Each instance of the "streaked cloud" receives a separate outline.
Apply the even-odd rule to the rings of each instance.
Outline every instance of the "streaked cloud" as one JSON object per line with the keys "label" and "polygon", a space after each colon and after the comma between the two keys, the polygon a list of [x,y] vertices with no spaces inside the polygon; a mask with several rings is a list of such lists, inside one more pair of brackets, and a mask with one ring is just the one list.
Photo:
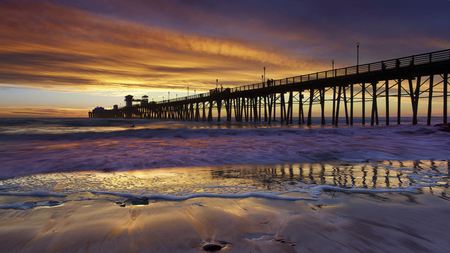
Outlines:
{"label": "streaked cloud", "polygon": [[[441,49],[450,47],[449,21],[448,14],[450,2],[437,0],[432,4],[418,0],[317,1],[313,0],[292,1],[237,0],[219,1],[197,0],[193,1],[175,0],[88,0],[46,0],[42,1],[22,0],[0,0],[0,88],[27,88],[60,92],[89,94],[90,102],[83,101],[83,106],[96,104],[95,96],[122,96],[130,93],[140,95],[147,93],[157,100],[169,92],[182,95],[188,86],[199,93],[214,87],[216,77],[225,86],[233,86],[260,81],[263,66],[267,66],[267,75],[271,78],[280,78],[328,69],[332,58],[339,67],[355,63],[355,42],[361,42],[361,62],[365,62]],[[25,108],[34,102],[31,97],[26,103],[18,100],[16,106]],[[75,102],[74,96],[63,95],[71,102],[59,105],[62,109]],[[0,107],[11,106],[4,103],[0,102]],[[43,105],[40,100],[38,104],[41,111]]]}
{"label": "streaked cloud", "polygon": [[13,117],[87,117],[87,108],[85,109],[64,108],[62,107],[57,108],[39,107],[2,107],[2,109],[0,112],[0,117],[10,118]]}
{"label": "streaked cloud", "polygon": [[23,2],[17,3],[1,4],[0,11],[8,15],[1,15],[0,29],[5,36],[0,39],[0,83],[48,89],[67,90],[110,90],[119,88],[182,88],[188,83],[200,90],[210,89],[214,82],[215,78],[226,79],[229,84],[239,84],[258,81],[262,66],[267,65],[279,75],[295,73],[300,69],[307,72],[317,67],[308,61],[297,60],[285,53],[235,40],[195,35],[114,19],[59,5],[48,3]]}

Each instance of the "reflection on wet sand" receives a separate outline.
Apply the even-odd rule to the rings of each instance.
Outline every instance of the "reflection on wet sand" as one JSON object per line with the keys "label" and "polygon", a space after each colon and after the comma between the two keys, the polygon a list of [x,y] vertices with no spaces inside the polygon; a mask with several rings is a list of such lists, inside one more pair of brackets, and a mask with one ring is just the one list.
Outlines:
{"label": "reflection on wet sand", "polygon": [[286,183],[292,185],[304,184],[305,185],[328,185],[346,188],[387,189],[404,188],[415,185],[424,185],[423,191],[449,199],[448,195],[449,175],[450,165],[449,161],[438,161],[423,160],[419,161],[384,161],[379,163],[357,164],[325,164],[321,163],[280,165],[271,167],[267,167],[224,169],[216,169],[211,171],[213,179],[227,178],[242,179],[249,179],[253,180],[255,184],[263,187],[268,190],[275,190]]}
{"label": "reflection on wet sand", "polygon": [[291,164],[270,166],[266,165],[262,166],[257,165],[193,168],[154,169],[146,170],[110,172],[87,171],[83,172],[39,174],[0,180],[0,195],[5,195],[9,191],[20,192],[42,191],[69,194],[84,192],[108,192],[134,194],[167,194],[179,196],[190,194],[201,194],[205,193],[220,194],[239,194],[253,192],[266,192],[279,193],[300,190],[307,191],[313,187],[320,185],[337,187],[346,189],[350,188],[374,190],[414,188],[438,196],[445,199],[449,199],[449,161],[384,161],[376,163],[311,163]]}
{"label": "reflection on wet sand", "polygon": [[[337,164],[293,164],[270,166],[232,166],[216,168],[185,168],[115,172],[85,172],[42,174],[0,180],[0,204],[7,208],[0,208],[0,252],[113,252],[201,252],[217,244],[222,247],[218,252],[446,252],[450,246],[448,238],[449,228],[446,221],[450,219],[448,200],[449,161],[384,161],[379,163]],[[318,201],[274,201],[264,198],[242,198],[200,197],[183,201],[158,201],[146,199],[145,194],[159,194],[163,196],[184,196],[194,193],[204,197],[206,193],[229,194],[241,194],[251,192],[286,192],[300,190],[307,191],[320,186],[336,187],[342,189],[365,189],[378,194],[371,195],[330,193]],[[375,190],[404,189],[415,186],[422,194],[394,194]],[[132,193],[144,197],[124,198],[117,196],[91,194],[96,191]],[[89,245],[81,250],[79,245]],[[54,193],[46,195],[46,191]]]}

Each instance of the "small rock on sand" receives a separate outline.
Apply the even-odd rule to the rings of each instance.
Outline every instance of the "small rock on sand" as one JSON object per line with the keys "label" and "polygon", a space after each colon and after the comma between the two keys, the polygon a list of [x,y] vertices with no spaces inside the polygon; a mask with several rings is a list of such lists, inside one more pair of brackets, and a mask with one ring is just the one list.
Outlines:
{"label": "small rock on sand", "polygon": [[208,242],[203,244],[202,249],[205,251],[210,252],[214,252],[219,251],[223,248],[229,243],[225,241],[219,241],[217,242]]}

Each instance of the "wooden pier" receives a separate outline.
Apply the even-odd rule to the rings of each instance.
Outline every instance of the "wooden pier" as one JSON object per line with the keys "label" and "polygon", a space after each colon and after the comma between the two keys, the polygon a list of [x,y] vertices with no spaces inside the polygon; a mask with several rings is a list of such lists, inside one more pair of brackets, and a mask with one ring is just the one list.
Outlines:
{"label": "wooden pier", "polygon": [[[386,125],[400,124],[403,116],[410,116],[412,124],[417,124],[419,115],[419,101],[425,101],[427,124],[430,125],[434,111],[438,111],[442,117],[441,123],[447,123],[448,107],[448,92],[450,65],[450,49],[370,63],[275,80],[271,79],[258,83],[233,88],[213,89],[206,93],[155,102],[149,102],[146,96],[141,99],[135,99],[130,95],[125,98],[126,106],[121,108],[116,106],[109,111],[99,107],[88,113],[91,118],[137,118],[206,121],[264,122],[269,123],[276,121],[285,124],[313,124],[313,118],[318,118],[321,125],[331,124],[337,126],[342,123],[352,126],[357,121],[364,125],[379,125],[381,121]],[[439,100],[441,108],[433,108],[433,99]]]}

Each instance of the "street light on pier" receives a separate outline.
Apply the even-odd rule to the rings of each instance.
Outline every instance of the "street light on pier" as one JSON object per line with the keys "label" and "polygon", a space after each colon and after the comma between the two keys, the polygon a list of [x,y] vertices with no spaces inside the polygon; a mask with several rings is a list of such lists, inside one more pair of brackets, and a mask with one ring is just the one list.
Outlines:
{"label": "street light on pier", "polygon": [[265,82],[266,68],[264,65],[263,70],[263,82]]}
{"label": "street light on pier", "polygon": [[356,43],[357,51],[357,57],[356,61],[357,59],[357,65],[356,63],[357,67],[357,71],[359,74],[359,53],[360,43],[358,42]]}

